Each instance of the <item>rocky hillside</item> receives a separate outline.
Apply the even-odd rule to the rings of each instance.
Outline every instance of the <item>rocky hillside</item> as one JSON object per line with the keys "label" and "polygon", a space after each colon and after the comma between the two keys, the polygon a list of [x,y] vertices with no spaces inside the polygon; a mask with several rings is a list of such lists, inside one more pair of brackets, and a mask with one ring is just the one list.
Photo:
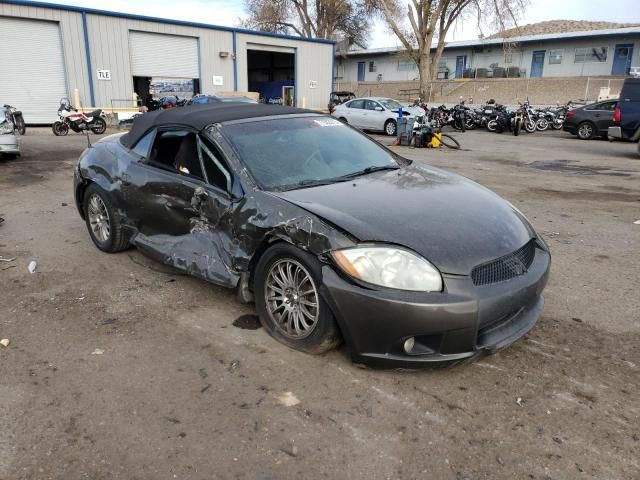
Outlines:
{"label": "rocky hillside", "polygon": [[569,32],[593,30],[612,29],[639,26],[640,24],[635,23],[620,23],[597,21],[556,20],[551,20],[537,23],[524,25],[499,32],[485,38],[506,38],[518,36],[531,35],[551,34]]}

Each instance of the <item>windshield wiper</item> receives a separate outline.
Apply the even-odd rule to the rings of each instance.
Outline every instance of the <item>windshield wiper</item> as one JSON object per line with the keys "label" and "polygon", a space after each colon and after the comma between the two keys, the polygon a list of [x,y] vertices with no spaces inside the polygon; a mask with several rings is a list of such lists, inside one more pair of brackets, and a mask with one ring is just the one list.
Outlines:
{"label": "windshield wiper", "polygon": [[388,170],[396,170],[402,167],[395,165],[386,165],[384,166],[373,166],[367,167],[361,170],[354,172],[338,177],[337,177],[332,180],[340,181],[338,180],[348,179],[368,174],[379,171]]}
{"label": "windshield wiper", "polygon": [[324,179],[305,179],[293,184],[283,186],[279,189],[286,190],[293,190],[303,188],[327,185],[335,183],[343,182],[356,177],[379,171],[388,170],[396,170],[402,167],[395,165],[386,165],[384,166],[373,166],[367,167],[361,170],[344,175],[336,177]]}

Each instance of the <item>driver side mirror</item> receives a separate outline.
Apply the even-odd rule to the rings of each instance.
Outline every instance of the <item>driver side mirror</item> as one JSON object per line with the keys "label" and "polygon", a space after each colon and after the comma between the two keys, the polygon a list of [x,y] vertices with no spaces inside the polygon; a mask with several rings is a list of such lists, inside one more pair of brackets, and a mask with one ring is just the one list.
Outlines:
{"label": "driver side mirror", "polygon": [[375,109],[377,111],[383,111],[384,109],[380,106],[376,106]]}

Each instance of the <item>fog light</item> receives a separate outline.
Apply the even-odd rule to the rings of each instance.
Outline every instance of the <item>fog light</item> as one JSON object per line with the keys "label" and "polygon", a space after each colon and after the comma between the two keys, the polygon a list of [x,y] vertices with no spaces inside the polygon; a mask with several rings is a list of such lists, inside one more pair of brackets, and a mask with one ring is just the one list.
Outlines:
{"label": "fog light", "polygon": [[415,343],[415,338],[413,337],[409,337],[404,343],[404,349],[407,354],[411,353],[412,349],[413,350]]}

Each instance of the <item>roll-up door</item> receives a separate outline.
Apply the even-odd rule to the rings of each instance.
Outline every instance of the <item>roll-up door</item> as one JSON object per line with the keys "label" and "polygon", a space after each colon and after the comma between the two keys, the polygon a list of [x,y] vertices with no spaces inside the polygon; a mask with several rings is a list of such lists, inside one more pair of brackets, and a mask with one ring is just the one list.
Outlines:
{"label": "roll-up door", "polygon": [[132,71],[133,76],[146,77],[157,77],[194,79],[199,77],[198,38],[133,31],[129,32],[129,43]]}
{"label": "roll-up door", "polygon": [[36,20],[0,17],[0,30],[2,37],[3,59],[0,66],[0,104],[9,104],[22,111],[26,123],[53,123],[57,118],[57,112],[61,98],[67,96],[67,91],[61,37],[58,23]]}

